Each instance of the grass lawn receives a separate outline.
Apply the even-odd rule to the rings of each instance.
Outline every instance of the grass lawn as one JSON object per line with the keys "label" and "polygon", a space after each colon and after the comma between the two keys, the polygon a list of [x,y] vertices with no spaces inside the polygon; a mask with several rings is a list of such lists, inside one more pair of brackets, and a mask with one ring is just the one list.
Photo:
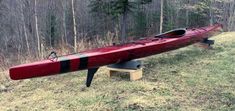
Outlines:
{"label": "grass lawn", "polygon": [[235,110],[235,32],[227,32],[219,35],[211,39],[216,40],[212,50],[207,50],[192,46],[146,58],[144,61],[144,74],[141,80],[132,82],[118,78],[110,78],[105,74],[107,72],[103,67],[95,77],[92,86],[84,90],[80,90],[84,85],[86,77],[86,72],[76,72],[69,74],[19,81],[11,81],[1,74],[0,89],[0,110],[52,110],[131,110],[197,110],[209,110],[213,111],[218,110]]}

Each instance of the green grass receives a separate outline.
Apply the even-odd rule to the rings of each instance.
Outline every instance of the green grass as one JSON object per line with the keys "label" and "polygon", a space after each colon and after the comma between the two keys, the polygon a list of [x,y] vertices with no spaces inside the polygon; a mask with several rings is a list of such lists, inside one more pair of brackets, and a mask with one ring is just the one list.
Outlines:
{"label": "green grass", "polygon": [[107,73],[105,69],[101,69],[96,76],[91,87],[84,90],[81,90],[86,78],[86,72],[77,72],[69,74],[35,79],[19,81],[2,80],[0,83],[7,88],[7,91],[0,91],[0,110],[81,110],[129,110],[127,111],[141,110],[207,110],[211,111],[220,110],[224,111],[235,110],[235,35],[234,31],[229,33],[224,33],[213,38],[217,41],[212,50],[207,50],[192,46],[150,57],[144,60],[144,74],[141,80],[132,82],[120,79],[108,78],[105,73]]}

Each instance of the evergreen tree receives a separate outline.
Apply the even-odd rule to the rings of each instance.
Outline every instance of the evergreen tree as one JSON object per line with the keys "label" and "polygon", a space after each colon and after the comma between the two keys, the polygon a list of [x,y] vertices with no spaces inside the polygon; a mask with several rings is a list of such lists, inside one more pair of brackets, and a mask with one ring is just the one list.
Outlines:
{"label": "evergreen tree", "polygon": [[137,9],[138,6],[141,5],[147,4],[153,1],[151,0],[91,0],[90,4],[91,10],[92,12],[99,13],[103,13],[109,16],[111,16],[115,18],[119,18],[120,19],[120,23],[121,29],[120,27],[121,33],[121,38],[122,42],[124,42],[126,38],[127,25],[127,21],[128,13],[134,12],[132,11],[136,9]]}
{"label": "evergreen tree", "polygon": [[135,36],[142,36],[140,37],[146,36],[147,22],[147,16],[143,9],[141,8],[140,8],[134,13],[134,17],[133,18],[135,22],[134,21],[134,25],[133,29],[134,29],[133,31]]}

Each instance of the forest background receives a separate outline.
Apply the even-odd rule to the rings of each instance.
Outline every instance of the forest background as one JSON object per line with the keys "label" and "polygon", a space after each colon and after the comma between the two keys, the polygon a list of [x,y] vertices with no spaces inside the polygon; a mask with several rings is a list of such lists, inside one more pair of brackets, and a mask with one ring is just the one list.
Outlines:
{"label": "forest background", "polygon": [[176,28],[185,27],[198,27],[205,26],[216,23],[221,23],[224,27],[224,31],[235,31],[235,0],[0,0],[0,58],[1,68],[7,67],[24,62],[29,59],[41,59],[47,57],[51,50],[56,50],[61,55],[76,52],[87,49],[109,45],[115,42],[122,41],[126,41],[156,34]]}

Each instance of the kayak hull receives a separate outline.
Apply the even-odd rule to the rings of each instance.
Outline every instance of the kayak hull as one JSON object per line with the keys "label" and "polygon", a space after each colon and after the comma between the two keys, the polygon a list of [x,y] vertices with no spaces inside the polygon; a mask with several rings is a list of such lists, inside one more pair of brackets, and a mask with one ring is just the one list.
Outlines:
{"label": "kayak hull", "polygon": [[76,71],[80,70],[96,68],[107,65],[112,64],[128,61],[153,55],[184,47],[201,41],[221,32],[222,26],[218,24],[215,25],[196,29],[190,29],[186,30],[185,34],[181,36],[170,35],[170,37],[164,36],[164,38],[158,37],[150,37],[132,42],[127,44],[110,46],[102,48],[99,48],[81,52],[76,54],[74,54],[58,57],[58,59],[52,60],[45,60],[27,64],[19,65],[20,66],[11,67],[9,71],[11,79],[16,80],[53,75]]}

